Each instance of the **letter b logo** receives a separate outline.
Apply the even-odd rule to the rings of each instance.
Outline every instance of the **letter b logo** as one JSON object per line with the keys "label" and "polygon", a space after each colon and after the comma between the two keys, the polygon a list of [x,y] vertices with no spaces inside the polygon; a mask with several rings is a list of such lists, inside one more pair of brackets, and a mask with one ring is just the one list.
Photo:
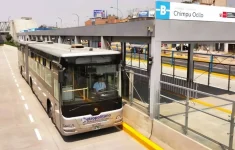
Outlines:
{"label": "letter b logo", "polygon": [[160,9],[160,13],[161,15],[165,15],[166,13],[166,6],[162,5],[161,5]]}
{"label": "letter b logo", "polygon": [[170,17],[170,2],[160,1],[156,1],[156,19],[164,20],[168,20]]}

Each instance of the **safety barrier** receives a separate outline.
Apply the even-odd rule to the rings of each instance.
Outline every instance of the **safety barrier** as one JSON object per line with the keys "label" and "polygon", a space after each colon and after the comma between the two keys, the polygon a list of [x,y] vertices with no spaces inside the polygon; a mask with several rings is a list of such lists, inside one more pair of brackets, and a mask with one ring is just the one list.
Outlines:
{"label": "safety barrier", "polygon": [[[198,87],[198,84],[193,82],[188,82],[185,80],[166,75],[161,75],[161,81],[171,83],[179,86],[188,87],[188,88],[196,90],[196,91],[190,91],[189,94],[190,98],[197,98],[197,92],[196,92]],[[161,85],[161,87],[164,91],[165,90],[170,91],[175,93],[178,94],[182,95],[187,96],[187,90],[177,87],[170,86],[165,84]]]}
{"label": "safety barrier", "polygon": [[[170,83],[161,81],[160,80],[161,86],[165,85],[177,88],[180,88],[187,91],[187,96],[182,96],[182,99],[176,99],[180,95],[171,97],[166,95],[160,95],[161,98],[167,99],[173,102],[172,105],[165,105],[160,102],[160,112],[160,116],[157,116],[157,118],[165,120],[164,123],[168,122],[168,125],[172,127],[176,125],[182,127],[177,130],[182,132],[187,136],[189,132],[193,133],[199,138],[203,139],[203,142],[207,140],[214,143],[213,146],[217,145],[223,149],[227,149],[232,150],[233,148],[233,143],[235,112],[235,102],[232,100],[226,98],[200,91]],[[213,100],[219,101],[220,105],[213,105],[203,101],[195,99],[190,99],[189,92],[196,92],[201,95],[213,98]],[[200,117],[204,116],[203,124],[199,125],[194,123],[200,120],[190,123],[189,119],[189,115],[193,115],[192,112],[196,113],[200,113]],[[218,136],[214,136],[214,132],[224,132],[222,131],[228,132],[223,135],[222,133]],[[203,108],[194,106],[196,105],[191,105],[191,102],[200,104],[200,106],[204,106]],[[226,114],[222,115],[218,113],[218,110],[224,113],[231,114],[228,119]],[[211,126],[209,128],[209,134],[205,128],[204,124]],[[223,106],[232,106],[232,110],[223,108]],[[219,126],[222,124],[224,125],[222,130],[218,130],[217,126]],[[178,118],[173,116],[181,116],[183,113],[183,118]],[[207,110],[215,109],[216,111],[207,111]],[[222,135],[225,137],[221,140]],[[216,125],[216,129],[212,127]],[[210,117],[204,117],[208,115]],[[192,119],[191,117],[191,121],[195,121]],[[173,123],[170,125],[169,123]],[[195,138],[196,136],[192,136]],[[198,117],[194,118],[195,119]]]}
{"label": "safety barrier", "polygon": [[[139,137],[139,138],[144,145],[150,149],[161,150],[161,149],[176,150],[189,150],[187,149],[194,150],[212,150],[203,145],[172,129],[157,120],[153,120],[147,115],[135,108],[131,107],[131,106],[126,104],[125,106],[124,104],[123,118],[124,122],[133,128],[136,132],[140,133],[140,135],[138,136],[145,136],[143,137]],[[151,142],[157,143],[158,147],[152,143]],[[154,145],[157,148],[153,148]],[[148,139],[150,140],[145,140]]]}

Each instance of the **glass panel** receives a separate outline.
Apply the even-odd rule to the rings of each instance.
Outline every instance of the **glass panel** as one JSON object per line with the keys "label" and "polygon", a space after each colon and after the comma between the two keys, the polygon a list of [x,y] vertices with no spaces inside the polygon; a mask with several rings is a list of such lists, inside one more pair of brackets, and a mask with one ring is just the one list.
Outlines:
{"label": "glass panel", "polygon": [[38,75],[40,75],[40,65],[37,61],[36,66],[36,70]]}
{"label": "glass panel", "polygon": [[56,79],[54,79],[54,96],[58,101],[59,99],[59,87],[58,80]]}
{"label": "glass panel", "polygon": [[51,71],[49,69],[45,68],[45,82],[49,85],[51,86]]}
{"label": "glass panel", "polygon": [[29,58],[29,67],[32,68],[31,62],[31,58]]}
{"label": "glass panel", "polygon": [[40,64],[43,64],[43,58],[41,56],[40,60]]}
{"label": "glass panel", "polygon": [[36,56],[36,61],[39,62],[39,58],[40,57]]}
{"label": "glass panel", "polygon": [[118,72],[117,65],[77,65],[72,68],[72,66],[65,70],[65,81],[62,88],[63,88],[62,99],[65,105],[67,104],[91,102],[95,101],[104,100],[114,99],[118,97]]}
{"label": "glass panel", "polygon": [[40,77],[44,80],[45,79],[45,75],[44,68],[41,64],[40,67]]}
{"label": "glass panel", "polygon": [[46,67],[50,69],[50,61],[48,60],[46,60]]}
{"label": "glass panel", "polygon": [[33,62],[33,69],[36,73],[36,61],[35,60],[31,61]]}

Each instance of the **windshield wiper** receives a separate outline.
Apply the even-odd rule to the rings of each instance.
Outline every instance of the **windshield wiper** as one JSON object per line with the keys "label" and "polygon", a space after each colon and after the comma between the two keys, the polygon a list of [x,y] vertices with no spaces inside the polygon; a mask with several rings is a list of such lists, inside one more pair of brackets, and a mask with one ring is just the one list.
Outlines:
{"label": "windshield wiper", "polygon": [[112,92],[116,92],[118,90],[111,90],[107,91],[103,91],[98,93],[103,94],[107,92],[107,93]]}

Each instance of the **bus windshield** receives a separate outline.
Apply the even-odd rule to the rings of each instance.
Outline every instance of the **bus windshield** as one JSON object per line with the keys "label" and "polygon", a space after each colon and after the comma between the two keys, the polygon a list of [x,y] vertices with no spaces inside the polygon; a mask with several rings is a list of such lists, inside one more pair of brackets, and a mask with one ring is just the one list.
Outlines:
{"label": "bus windshield", "polygon": [[85,64],[81,65],[77,64],[72,64],[74,65],[68,65],[64,73],[64,79],[65,79],[62,85],[62,97],[63,105],[69,105],[74,104],[85,103],[101,101],[106,100],[110,100],[118,98],[118,65],[116,64],[92,64],[87,65]]}

